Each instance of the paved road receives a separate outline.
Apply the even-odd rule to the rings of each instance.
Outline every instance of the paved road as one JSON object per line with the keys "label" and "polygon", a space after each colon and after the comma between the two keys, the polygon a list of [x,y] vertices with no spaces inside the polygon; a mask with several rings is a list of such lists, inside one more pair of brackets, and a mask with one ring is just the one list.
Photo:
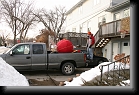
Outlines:
{"label": "paved road", "polygon": [[49,76],[57,81],[65,81],[69,79],[67,78],[72,78],[76,76],[76,74],[80,74],[85,71],[89,70],[91,68],[78,68],[74,71],[76,72],[72,75],[67,76],[62,74],[61,71],[57,70],[42,71],[26,71],[22,72],[24,71],[20,72],[20,73],[24,75],[27,79],[39,79],[37,80],[45,79],[49,79]]}

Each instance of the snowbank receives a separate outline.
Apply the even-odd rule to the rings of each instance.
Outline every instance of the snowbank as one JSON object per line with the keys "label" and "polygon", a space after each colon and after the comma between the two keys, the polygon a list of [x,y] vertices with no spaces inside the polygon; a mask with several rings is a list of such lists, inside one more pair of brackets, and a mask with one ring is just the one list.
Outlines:
{"label": "snowbank", "polygon": [[27,81],[26,77],[21,74],[13,67],[7,63],[0,57],[0,86],[29,86],[28,79]]}
{"label": "snowbank", "polygon": [[[112,62],[104,62],[100,64],[96,67],[84,72],[79,75],[81,76],[76,77],[75,76],[71,82],[65,81],[64,83],[66,84],[63,86],[80,86],[84,84],[82,80],[83,78],[86,82],[90,81],[97,76],[101,74],[99,67],[101,65],[105,65],[110,63]],[[122,63],[118,62],[114,63],[116,64],[116,69],[120,69],[118,68],[120,64],[120,68],[122,66],[125,66],[125,69],[129,69],[131,67],[127,64],[125,65]],[[114,64],[110,64],[109,66],[109,70],[114,70]],[[108,68],[108,66],[104,66],[103,69],[103,73],[107,72]]]}

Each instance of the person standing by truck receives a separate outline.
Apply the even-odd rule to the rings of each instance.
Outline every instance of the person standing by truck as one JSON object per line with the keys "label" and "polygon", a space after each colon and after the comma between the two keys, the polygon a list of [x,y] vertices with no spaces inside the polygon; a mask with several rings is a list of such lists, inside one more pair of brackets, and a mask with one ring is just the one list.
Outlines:
{"label": "person standing by truck", "polygon": [[92,33],[89,31],[88,34],[87,45],[86,43],[87,49],[87,57],[90,61],[91,63],[93,60],[93,48],[92,47],[95,43],[95,39]]}

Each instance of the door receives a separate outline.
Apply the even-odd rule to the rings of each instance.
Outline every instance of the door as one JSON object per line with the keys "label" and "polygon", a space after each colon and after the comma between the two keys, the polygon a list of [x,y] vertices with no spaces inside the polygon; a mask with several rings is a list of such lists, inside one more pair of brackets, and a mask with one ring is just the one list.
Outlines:
{"label": "door", "polygon": [[47,58],[46,54],[44,50],[46,49],[44,49],[45,47],[41,44],[33,44],[32,47],[32,69],[35,70],[43,70],[47,69],[47,60],[46,62]]}
{"label": "door", "polygon": [[115,61],[114,57],[119,53],[119,47],[118,43],[113,43],[113,47],[112,51],[113,49],[112,56],[112,61]]}
{"label": "door", "polygon": [[122,42],[122,48],[121,53],[125,53],[125,57],[126,55],[130,55],[130,42],[129,42],[125,41],[127,42]]}
{"label": "door", "polygon": [[[6,57],[6,62],[15,67],[15,69],[20,70],[30,70],[31,68],[31,59],[30,48],[29,44],[21,44],[23,45],[19,45],[12,50],[10,51],[9,52]],[[12,55],[10,55],[10,52],[12,52]]]}

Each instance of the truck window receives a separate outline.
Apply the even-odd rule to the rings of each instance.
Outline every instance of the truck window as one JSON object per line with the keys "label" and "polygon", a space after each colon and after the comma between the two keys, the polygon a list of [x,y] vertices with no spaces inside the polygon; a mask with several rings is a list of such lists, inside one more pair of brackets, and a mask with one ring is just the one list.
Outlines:
{"label": "truck window", "polygon": [[43,54],[43,45],[38,44],[34,44],[36,45],[33,45],[33,54]]}
{"label": "truck window", "polygon": [[19,55],[30,54],[30,50],[29,45],[20,45],[18,46],[12,51],[14,55]]}

